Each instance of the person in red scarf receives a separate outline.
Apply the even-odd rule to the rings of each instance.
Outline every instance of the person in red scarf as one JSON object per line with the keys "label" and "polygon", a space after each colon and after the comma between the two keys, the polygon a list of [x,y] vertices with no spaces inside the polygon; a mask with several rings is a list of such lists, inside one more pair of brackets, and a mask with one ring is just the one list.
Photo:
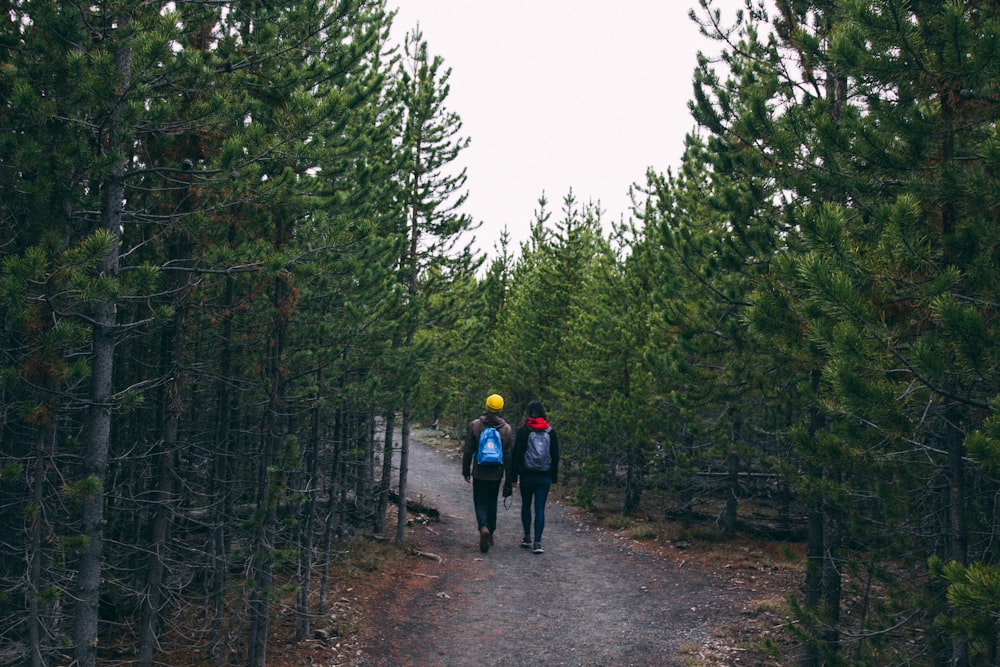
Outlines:
{"label": "person in red scarf", "polygon": [[[532,548],[534,554],[544,553],[541,542],[545,521],[545,507],[550,488],[558,480],[559,446],[557,435],[548,422],[543,404],[535,399],[526,406],[526,422],[516,431],[513,455],[513,465],[508,484],[519,484],[521,500],[521,517],[523,529],[522,548]],[[532,511],[534,511],[534,531],[532,535]]]}

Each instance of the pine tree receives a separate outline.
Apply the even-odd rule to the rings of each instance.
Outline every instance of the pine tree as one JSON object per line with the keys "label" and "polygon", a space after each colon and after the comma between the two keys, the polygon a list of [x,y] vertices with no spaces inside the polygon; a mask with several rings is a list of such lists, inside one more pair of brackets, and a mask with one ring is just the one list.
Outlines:
{"label": "pine tree", "polygon": [[[40,661],[56,653],[69,619],[56,600],[79,581],[82,596],[74,589],[77,663],[93,664],[98,644],[97,598],[113,613],[130,608],[129,591],[148,591],[138,657],[148,665],[175,597],[164,587],[166,569],[192,566],[176,557],[176,529],[199,531],[191,517],[209,507],[212,519],[213,620],[218,648],[225,605],[225,576],[235,504],[252,497],[245,482],[255,454],[241,426],[272,416],[267,434],[276,480],[294,473],[298,416],[278,423],[278,407],[299,405],[289,355],[294,352],[295,274],[313,249],[297,246],[296,226],[322,203],[337,203],[336,225],[352,218],[347,205],[361,189],[334,182],[352,162],[361,166],[373,136],[350,110],[359,107],[378,83],[369,73],[378,57],[375,45],[385,37],[381,3],[300,3],[269,16],[265,7],[183,4],[166,9],[135,3],[106,3],[82,13],[54,2],[21,4],[4,24],[5,69],[3,124],[24,130],[3,135],[5,155],[16,156],[17,170],[3,166],[2,224],[17,232],[4,250],[4,307],[14,314],[3,330],[11,352],[3,362],[4,387],[19,404],[39,406],[24,424],[4,429],[4,442],[27,428],[37,434],[16,454],[19,465],[35,472],[32,486],[17,488],[11,497],[39,520],[17,534],[32,554],[24,607],[30,610],[31,653]],[[256,360],[246,353],[257,345],[270,352],[270,402],[258,388]],[[262,474],[257,497],[265,508],[285,490]],[[267,612],[263,612],[252,660],[264,660]],[[188,372],[219,368],[218,383],[189,382]],[[181,514],[171,479],[184,478],[188,514]],[[267,601],[266,571],[261,570],[257,598]],[[329,174],[329,188],[317,188],[316,173]],[[141,502],[149,484],[156,490],[155,503]],[[273,288],[271,301],[260,298],[267,279]],[[203,399],[217,387],[218,402]],[[3,552],[4,573],[13,553]]]}
{"label": "pine tree", "polygon": [[[965,442],[996,390],[990,377],[976,370],[991,365],[992,352],[970,341],[993,338],[981,307],[992,300],[994,265],[976,249],[992,242],[986,154],[995,121],[993,108],[980,100],[993,94],[988,73],[995,67],[991,42],[976,36],[992,32],[993,13],[983,5],[886,2],[874,3],[779,3],[770,44],[757,38],[757,27],[748,28],[727,87],[702,68],[702,90],[715,90],[714,104],[704,94],[698,99],[699,118],[714,134],[708,146],[720,171],[773,179],[783,207],[777,210],[764,200],[753,214],[782,233],[786,245],[758,291],[751,319],[768,334],[787,332],[783,343],[811,366],[816,407],[797,449],[814,474],[802,488],[819,490],[819,549],[833,556],[807,587],[803,665],[837,660],[841,653],[841,572],[874,573],[901,558],[914,542],[924,545],[923,557],[937,555],[965,563],[973,546],[971,524],[985,518],[970,491],[981,483],[967,463]],[[971,658],[968,645],[931,632],[927,646],[938,659],[965,665]],[[926,597],[920,605],[937,615],[944,610],[944,587],[900,586],[907,595]],[[869,611],[859,619],[868,629],[894,623]],[[868,545],[865,553],[843,550],[847,537]],[[873,643],[856,649],[856,661],[882,650]],[[926,578],[926,569],[917,565],[910,582]],[[936,625],[930,617],[915,622],[929,628]],[[731,211],[744,209],[733,199]]]}
{"label": "pine tree", "polygon": [[[504,386],[513,405],[526,405],[529,400],[538,399],[547,404],[556,398],[556,392],[564,382],[560,365],[565,354],[560,345],[563,334],[572,319],[574,305],[578,302],[590,264],[600,251],[603,241],[600,229],[600,212],[593,204],[581,207],[570,191],[563,199],[562,218],[550,227],[545,225],[548,215],[543,204],[536,220],[534,239],[538,244],[529,252],[523,253],[514,269],[513,286],[498,332],[497,353],[490,361],[494,368],[502,369]],[[518,354],[510,354],[510,350],[518,350]]]}
{"label": "pine tree", "polygon": [[416,333],[423,323],[436,321],[441,325],[459,316],[459,304],[442,298],[449,293],[447,285],[460,283],[471,277],[477,266],[469,245],[456,247],[473,223],[460,209],[467,196],[464,191],[466,172],[455,164],[469,140],[460,136],[462,125],[460,116],[447,108],[450,71],[440,56],[432,56],[418,26],[406,35],[395,75],[394,99],[401,112],[398,139],[402,162],[397,183],[401,212],[397,232],[406,242],[398,262],[398,279],[405,292],[406,301],[398,335],[394,342],[398,355],[395,376],[400,386],[401,442],[399,473],[399,506],[396,540],[401,543],[405,535],[405,502],[410,423],[412,415],[412,392],[419,383],[421,367],[436,354],[428,339],[418,341]]}

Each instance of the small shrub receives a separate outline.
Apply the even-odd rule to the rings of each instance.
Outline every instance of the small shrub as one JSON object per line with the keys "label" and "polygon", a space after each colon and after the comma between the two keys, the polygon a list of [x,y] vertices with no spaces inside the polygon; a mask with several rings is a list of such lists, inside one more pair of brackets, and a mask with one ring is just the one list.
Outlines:
{"label": "small shrub", "polygon": [[781,657],[782,652],[780,644],[770,637],[761,637],[756,643],[756,651],[760,654],[775,658]]}
{"label": "small shrub", "polygon": [[631,529],[634,525],[634,521],[628,517],[620,515],[610,516],[605,519],[604,523],[607,528],[613,530],[624,530]]}
{"label": "small shrub", "polygon": [[658,540],[661,535],[657,526],[653,524],[646,523],[637,525],[629,529],[628,533],[630,538],[640,541],[649,541]]}

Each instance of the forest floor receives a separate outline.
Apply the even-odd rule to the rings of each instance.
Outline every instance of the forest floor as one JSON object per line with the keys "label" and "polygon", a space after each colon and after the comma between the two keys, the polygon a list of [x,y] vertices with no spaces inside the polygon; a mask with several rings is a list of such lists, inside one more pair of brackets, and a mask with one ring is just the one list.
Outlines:
{"label": "forest floor", "polygon": [[330,632],[321,630],[313,641],[269,648],[269,665],[322,665],[330,667],[442,667],[523,665],[708,666],[781,666],[795,663],[795,645],[788,632],[787,595],[802,586],[802,545],[741,538],[721,541],[714,529],[684,531],[640,517],[585,512],[561,500],[557,484],[548,503],[542,555],[520,548],[520,498],[516,490],[509,510],[500,509],[495,545],[486,553],[480,553],[470,487],[461,476],[460,454],[454,442],[418,430],[411,445],[408,499],[439,511],[439,517],[412,516],[405,555],[385,556],[353,571],[342,581]]}

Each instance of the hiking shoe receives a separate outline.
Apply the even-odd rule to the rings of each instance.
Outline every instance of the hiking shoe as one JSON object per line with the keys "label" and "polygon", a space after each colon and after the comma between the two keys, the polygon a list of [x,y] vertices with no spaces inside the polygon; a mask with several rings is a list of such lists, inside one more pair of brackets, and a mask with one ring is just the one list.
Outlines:
{"label": "hiking shoe", "polygon": [[490,540],[491,536],[488,528],[484,526],[480,530],[480,538],[479,543],[480,551],[484,553],[488,552],[490,544]]}
{"label": "hiking shoe", "polygon": [[542,547],[540,542],[534,542],[533,547],[533,553],[536,554],[540,554],[544,553],[544,549]]}
{"label": "hiking shoe", "polygon": [[495,543],[494,539],[494,535],[493,532],[489,532],[489,546],[493,547]]}
{"label": "hiking shoe", "polygon": [[521,540],[520,545],[522,548],[529,549],[532,547],[532,542],[529,536],[525,535]]}

